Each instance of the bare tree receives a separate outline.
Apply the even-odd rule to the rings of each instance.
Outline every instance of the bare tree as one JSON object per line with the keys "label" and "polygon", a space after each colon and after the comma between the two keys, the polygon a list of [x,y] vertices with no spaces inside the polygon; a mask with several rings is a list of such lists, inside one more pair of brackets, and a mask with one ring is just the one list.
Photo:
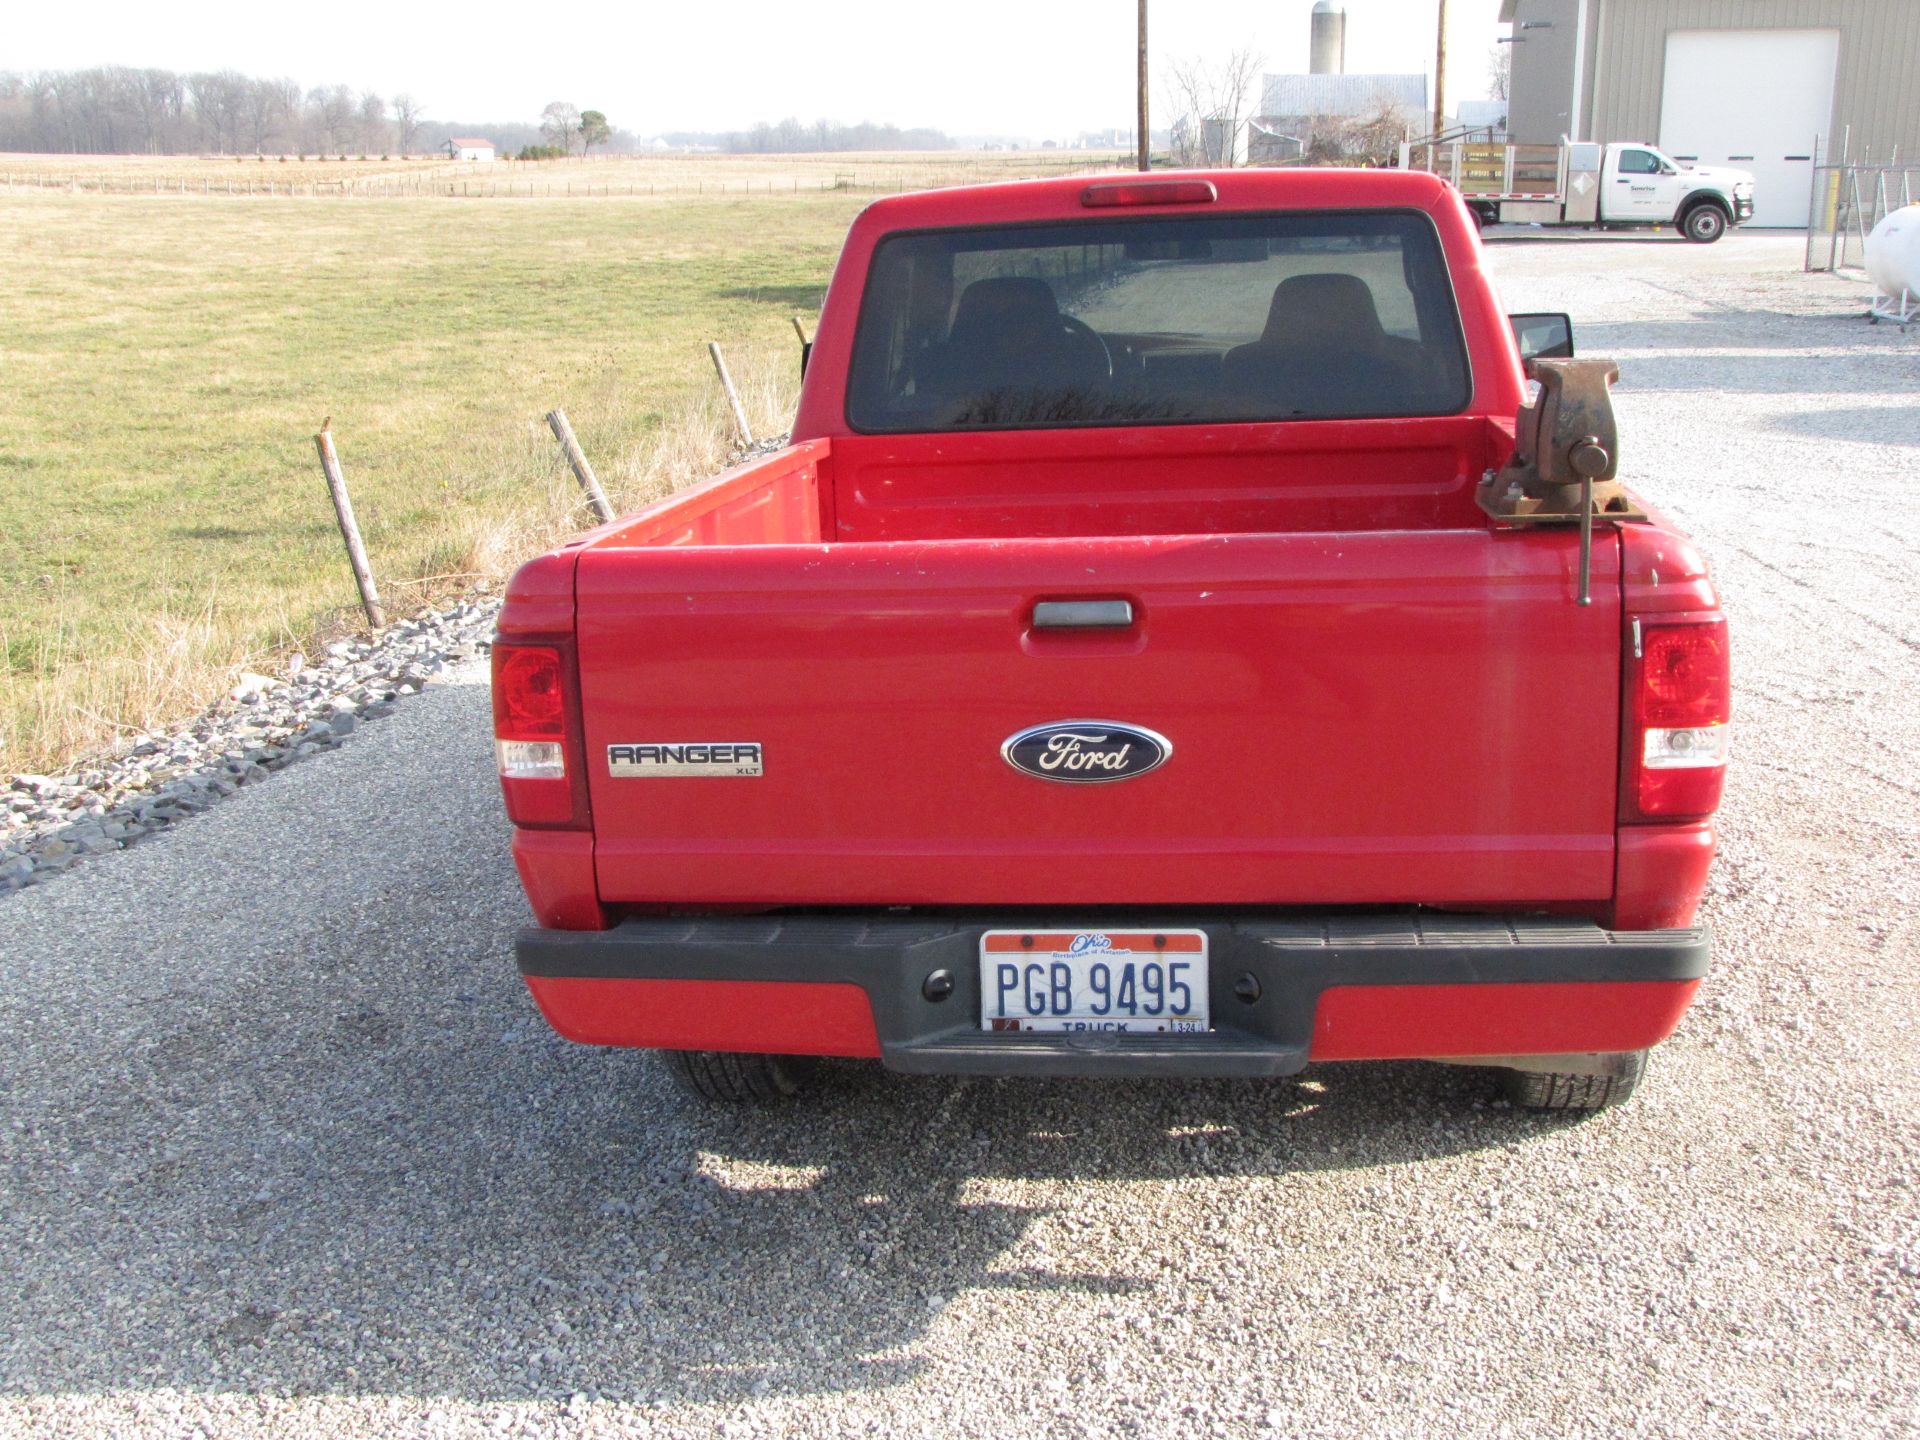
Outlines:
{"label": "bare tree", "polygon": [[186,83],[193,114],[201,129],[201,144],[222,152],[239,151],[245,115],[245,98],[250,85],[246,77],[233,70],[212,73],[202,72],[188,76]]}
{"label": "bare tree", "polygon": [[170,71],[150,68],[136,72],[129,87],[128,102],[134,115],[142,149],[149,153],[157,153],[177,142],[179,125],[186,108],[185,87],[181,77]]}
{"label": "bare tree", "polygon": [[51,72],[36,72],[28,77],[25,83],[25,94],[35,148],[45,151],[72,150],[60,101],[59,76]]}
{"label": "bare tree", "polygon": [[[252,150],[257,154],[266,153],[269,138],[284,126],[288,117],[283,86],[289,82],[266,80],[253,80],[248,83],[243,98],[244,116]],[[296,86],[294,92],[297,99],[298,91]]]}
{"label": "bare tree", "polygon": [[1488,98],[1505,101],[1510,99],[1512,56],[1512,45],[1508,43],[1495,43],[1490,50],[1488,61],[1489,79]]}
{"label": "bare tree", "polygon": [[543,134],[553,146],[570,154],[581,122],[581,113],[572,102],[556,101],[548,104],[542,112],[540,126]]}
{"label": "bare tree", "polygon": [[273,96],[276,127],[284,145],[291,146],[301,142],[303,92],[298,82],[289,77],[281,77],[266,83]]}
{"label": "bare tree", "polygon": [[327,151],[337,151],[352,121],[354,110],[354,100],[351,92],[344,84],[330,87],[317,87],[308,94],[308,106],[313,125]]}
{"label": "bare tree", "polygon": [[1218,62],[1195,57],[1171,61],[1166,67],[1172,112],[1181,117],[1174,125],[1174,157],[1177,164],[1222,167],[1240,163],[1242,137],[1251,121],[1258,101],[1258,85],[1265,62],[1264,54],[1244,43]]}
{"label": "bare tree", "polygon": [[1396,163],[1399,145],[1409,132],[1410,114],[1402,107],[1384,96],[1376,98],[1371,109],[1359,115],[1313,117],[1311,131],[1302,158],[1309,165],[1353,167],[1385,167]]}
{"label": "bare tree", "polygon": [[386,101],[375,92],[369,90],[362,93],[359,103],[357,117],[362,152],[382,151],[386,148],[388,127]]}
{"label": "bare tree", "polygon": [[[105,66],[24,74],[0,71],[0,150],[111,153],[179,153],[197,150],[263,154],[290,145],[344,147],[360,137],[368,147],[387,147],[390,135],[385,104],[371,94],[358,99],[345,86],[320,87],[307,94],[291,79],[253,78],[232,70],[183,74],[161,69]],[[413,103],[410,123],[417,129],[423,110]]]}
{"label": "bare tree", "polygon": [[402,92],[393,97],[392,106],[399,150],[403,154],[410,153],[419,135],[425,112],[425,106],[409,93]]}
{"label": "bare tree", "polygon": [[93,111],[91,145],[99,153],[123,153],[138,130],[138,121],[134,102],[137,85],[137,73],[125,67],[111,66],[89,72],[92,78],[87,95]]}
{"label": "bare tree", "polygon": [[67,73],[62,79],[61,100],[67,115],[73,147],[77,151],[92,153],[110,151],[114,144],[114,89],[111,73],[97,68]]}

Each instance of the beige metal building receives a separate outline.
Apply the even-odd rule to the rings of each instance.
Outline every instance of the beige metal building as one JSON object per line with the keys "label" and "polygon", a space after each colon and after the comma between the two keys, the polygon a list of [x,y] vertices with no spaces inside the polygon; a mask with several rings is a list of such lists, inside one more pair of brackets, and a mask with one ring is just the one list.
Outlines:
{"label": "beige metal building", "polygon": [[1504,0],[1501,19],[1511,25],[1510,135],[1516,143],[1553,143],[1562,138],[1651,141],[1681,161],[1734,166],[1755,172],[1757,225],[1796,226],[1807,223],[1815,162],[1847,151],[1855,159],[1920,158],[1920,0]]}

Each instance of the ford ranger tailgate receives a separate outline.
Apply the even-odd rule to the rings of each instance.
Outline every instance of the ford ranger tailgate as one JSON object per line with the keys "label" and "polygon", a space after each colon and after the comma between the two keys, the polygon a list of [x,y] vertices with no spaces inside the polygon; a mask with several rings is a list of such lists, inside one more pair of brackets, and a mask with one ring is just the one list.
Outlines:
{"label": "ford ranger tailgate", "polygon": [[[1463,529],[584,550],[577,569],[577,632],[598,883],[602,901],[688,905],[1518,904],[1605,899],[1613,884],[1621,639],[1618,541],[1608,532],[1595,545],[1593,603],[1574,604],[1576,538],[1565,530],[1506,535]],[[1002,747],[1031,726],[1108,721],[1165,737],[1166,762],[1110,784],[1058,783],[1011,764]],[[1124,601],[1089,613],[1109,624],[1057,628],[1035,625],[1036,603]]]}

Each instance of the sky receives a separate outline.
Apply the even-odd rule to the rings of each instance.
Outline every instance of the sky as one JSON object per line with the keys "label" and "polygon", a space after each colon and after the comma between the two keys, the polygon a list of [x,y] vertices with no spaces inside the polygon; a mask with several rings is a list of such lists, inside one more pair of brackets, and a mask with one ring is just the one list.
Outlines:
{"label": "sky", "polygon": [[[25,71],[119,64],[185,70],[224,69],[417,96],[432,119],[531,122],[555,98],[603,111],[614,125],[646,136],[664,130],[730,130],[785,116],[932,126],[951,132],[1066,139],[1083,130],[1131,125],[1134,106],[1135,0],[871,0],[582,3],[551,8],[468,0],[442,5],[336,0],[320,8],[204,0],[99,0],[73,12],[61,6],[15,6],[0,30],[0,69]],[[1150,0],[1150,58],[1219,58],[1245,44],[1264,55],[1269,73],[1306,71],[1311,0]],[[1347,70],[1432,73],[1438,0],[1348,0]],[[1449,0],[1448,100],[1484,97],[1499,0]],[[1170,102],[1155,84],[1156,129]]]}

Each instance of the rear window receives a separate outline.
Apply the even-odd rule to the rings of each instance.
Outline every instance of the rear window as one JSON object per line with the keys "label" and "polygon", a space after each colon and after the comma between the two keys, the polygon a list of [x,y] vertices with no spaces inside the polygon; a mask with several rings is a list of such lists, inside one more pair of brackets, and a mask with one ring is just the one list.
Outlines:
{"label": "rear window", "polygon": [[895,234],[876,247],[857,333],[848,396],[848,423],[859,432],[890,432],[1429,415],[1458,413],[1470,400],[1470,382],[1455,301],[1436,233],[1425,215],[1394,212],[1160,218]]}

